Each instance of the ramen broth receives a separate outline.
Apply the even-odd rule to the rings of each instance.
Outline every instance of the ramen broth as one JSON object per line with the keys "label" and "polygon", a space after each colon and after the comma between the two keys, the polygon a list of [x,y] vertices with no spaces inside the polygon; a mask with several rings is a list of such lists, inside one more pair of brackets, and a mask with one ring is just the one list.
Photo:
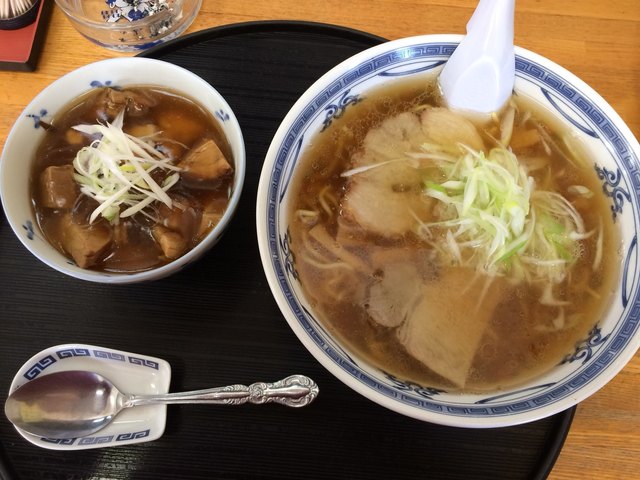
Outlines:
{"label": "ramen broth", "polygon": [[[609,206],[591,162],[579,157],[579,145],[544,112],[527,100],[514,95],[507,107],[488,122],[460,121],[443,109],[434,83],[425,88],[424,79],[414,79],[383,86],[348,108],[311,142],[300,158],[290,194],[289,234],[296,272],[312,311],[327,328],[354,351],[384,371],[401,380],[450,391],[492,391],[521,383],[561,362],[599,321],[610,301],[619,266],[618,237]],[[537,251],[532,239],[525,254],[504,253],[499,260],[478,260],[477,243],[457,237],[467,219],[452,227],[442,228],[443,218],[452,224],[451,209],[441,191],[455,187],[453,180],[446,184],[452,158],[503,159],[511,151],[537,186],[555,191],[547,196],[560,202],[581,233],[572,233],[580,240],[562,240],[552,231],[560,220],[546,220],[544,204],[537,212],[541,243],[551,242],[560,258],[534,264]],[[572,216],[578,211],[583,225]],[[435,133],[423,135],[431,127]]]}
{"label": "ramen broth", "polygon": [[[82,268],[116,272],[132,272],[148,270],[165,264],[183,255],[197,245],[219,221],[227,207],[233,186],[233,159],[230,146],[216,120],[194,101],[172,90],[141,85],[125,88],[97,88],[80,97],[59,112],[50,123],[40,123],[47,132],[36,153],[31,178],[31,194],[38,224],[48,241]],[[112,194],[94,190],[109,188],[108,181],[119,182],[121,175],[129,175],[128,181],[136,185],[125,194],[131,198],[118,206],[103,206],[97,196],[108,197]],[[136,161],[138,166],[123,160],[126,152],[146,150]],[[155,195],[158,189],[163,189],[166,196],[146,204],[145,195]],[[109,171],[104,165],[96,166],[96,161],[111,158],[115,171]],[[148,169],[146,178],[134,177],[140,167]],[[128,207],[145,206],[134,213],[125,213]],[[120,145],[111,138],[124,139],[126,133],[129,140]],[[124,190],[115,183],[110,192]],[[150,185],[151,181],[158,183],[155,192]],[[214,173],[212,166],[221,167]],[[117,146],[122,151],[112,153]]]}

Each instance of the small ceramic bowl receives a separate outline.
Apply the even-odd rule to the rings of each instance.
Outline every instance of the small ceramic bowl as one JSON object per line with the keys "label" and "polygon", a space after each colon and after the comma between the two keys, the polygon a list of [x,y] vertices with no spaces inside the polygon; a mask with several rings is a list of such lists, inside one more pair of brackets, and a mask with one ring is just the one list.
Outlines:
{"label": "small ceramic bowl", "polygon": [[143,50],[170,40],[177,37],[185,31],[193,21],[201,7],[202,0],[168,0],[129,2],[114,0],[56,0],[57,4],[80,34],[98,45],[113,50],[126,52]]}
{"label": "small ceramic bowl", "polygon": [[[16,121],[7,139],[0,160],[0,194],[5,215],[13,230],[25,247],[46,264],[63,273],[84,280],[105,283],[131,283],[162,278],[175,272],[197,259],[217,242],[229,224],[238,204],[244,181],[246,163],[244,142],[240,126],[232,110],[222,96],[207,82],[185,69],[163,61],[135,57],[104,60],[80,68],[62,77],[47,87],[31,101]],[[146,271],[134,273],[107,273],[80,268],[54,248],[47,242],[39,229],[31,203],[29,183],[31,172],[31,161],[44,134],[40,121],[47,121],[74,99],[93,88],[104,86],[124,87],[129,85],[149,85],[173,89],[194,100],[217,119],[231,147],[235,167],[233,187],[227,208],[219,222],[192,250],[168,264]]]}
{"label": "small ceramic bowl", "polygon": [[[10,386],[9,393],[13,392],[28,382],[40,376],[62,371],[85,370],[97,373],[112,381],[120,391],[147,395],[168,393],[171,379],[171,367],[165,360],[140,354],[83,344],[64,344],[48,348],[35,355],[24,364],[16,374]],[[67,439],[45,438],[32,435],[17,427],[15,428],[26,440],[39,447],[55,450],[80,450],[116,446],[157,440],[164,432],[166,421],[166,405],[159,405],[142,406],[123,410],[108,426],[94,434],[84,437]]]}
{"label": "small ceramic bowl", "polygon": [[501,427],[537,420],[569,408],[593,394],[615,376],[634,355],[640,344],[640,286],[637,239],[640,222],[640,146],[624,122],[596,92],[571,73],[547,59],[521,48],[516,49],[516,93],[527,96],[561,122],[585,145],[595,162],[604,194],[621,234],[621,276],[615,285],[611,305],[590,332],[551,370],[519,386],[494,393],[480,394],[451,393],[397,378],[373,366],[339,339],[321,322],[301,287],[296,270],[296,252],[290,250],[288,215],[292,177],[296,176],[298,161],[318,133],[355,103],[367,101],[367,92],[380,85],[415,76],[437,75],[462,38],[456,35],[428,35],[389,42],[367,50],[343,62],[322,77],[302,95],[281,124],[268,151],[260,180],[257,201],[257,232],[263,267],[276,300],[291,328],[314,357],[340,380],[369,399],[400,413],[426,421],[458,427]]}

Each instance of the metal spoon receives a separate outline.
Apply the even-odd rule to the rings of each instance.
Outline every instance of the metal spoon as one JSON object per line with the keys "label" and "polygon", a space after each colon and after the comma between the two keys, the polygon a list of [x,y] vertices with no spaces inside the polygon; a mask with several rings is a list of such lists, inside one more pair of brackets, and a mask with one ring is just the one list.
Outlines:
{"label": "metal spoon", "polygon": [[142,405],[196,403],[204,404],[235,405],[246,403],[262,404],[275,402],[290,407],[302,407],[313,401],[320,391],[314,381],[304,375],[294,375],[274,383],[254,383],[249,386],[233,385],[189,392],[152,395],[139,395],[123,394],[107,379],[97,373],[86,371],[62,371],[39,377],[25,384],[9,395],[5,405],[5,414],[13,424],[30,434],[48,438],[75,438],[89,435],[107,426],[122,409]]}

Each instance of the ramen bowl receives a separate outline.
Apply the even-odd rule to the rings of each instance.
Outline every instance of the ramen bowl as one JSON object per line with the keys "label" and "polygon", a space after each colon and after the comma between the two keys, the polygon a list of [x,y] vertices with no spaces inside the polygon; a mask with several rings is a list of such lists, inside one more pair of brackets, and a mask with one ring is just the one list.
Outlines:
{"label": "ramen bowl", "polygon": [[570,131],[588,153],[598,178],[597,195],[602,195],[607,203],[606,214],[619,231],[619,258],[604,260],[620,264],[605,312],[571,348],[548,369],[512,386],[481,393],[461,393],[429,384],[412,381],[377,367],[336,335],[333,329],[323,322],[314,302],[305,293],[299,276],[300,259],[293,245],[289,209],[293,201],[291,192],[305,152],[327,126],[358,104],[366,103],[371,89],[416,76],[436,76],[462,38],[456,35],[429,35],[388,42],[360,53],[338,65],[322,77],[300,97],[281,124],[268,151],[259,184],[257,204],[257,233],[262,262],[272,292],[286,320],[301,342],[321,364],[340,380],[363,396],[398,413],[426,421],[450,426],[478,428],[509,426],[537,420],[565,410],[590,396],[612,379],[634,355],[640,344],[640,297],[638,273],[637,233],[640,219],[638,166],[640,146],[624,122],[598,94],[574,75],[547,59],[521,48],[516,48],[516,72],[515,93],[530,100]]}
{"label": "ramen bowl", "polygon": [[56,3],[79,33],[92,42],[107,49],[123,52],[141,51],[168,41],[181,35],[191,24],[200,10],[202,0],[165,0],[153,2],[144,1],[134,2],[107,2],[100,0],[56,0]]}
{"label": "ramen bowl", "polygon": [[[228,226],[237,207],[244,182],[245,168],[245,148],[240,126],[231,108],[221,95],[207,82],[185,69],[163,61],[143,58],[120,58],[101,61],[76,69],[52,83],[34,98],[20,115],[11,130],[0,158],[0,192],[5,215],[16,236],[28,250],[45,264],[65,274],[82,280],[104,283],[130,283],[160,279],[180,270],[200,257],[218,241]],[[48,242],[41,230],[32,203],[30,182],[32,166],[38,146],[45,136],[44,127],[58,112],[67,108],[72,101],[96,88],[107,86],[116,88],[138,85],[169,89],[191,99],[218,124],[230,147],[234,168],[231,191],[226,209],[213,228],[190,251],[166,264],[142,271],[128,273],[100,271],[80,267],[61,253]]]}

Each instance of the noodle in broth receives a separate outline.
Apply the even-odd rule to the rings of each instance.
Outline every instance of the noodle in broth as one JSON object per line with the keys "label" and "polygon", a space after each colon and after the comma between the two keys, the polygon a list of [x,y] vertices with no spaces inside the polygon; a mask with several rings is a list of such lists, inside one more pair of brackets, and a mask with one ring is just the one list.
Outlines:
{"label": "noodle in broth", "polygon": [[336,336],[377,367],[398,378],[449,391],[491,391],[520,383],[558,364],[593,327],[607,307],[619,266],[618,235],[595,173],[570,136],[525,99],[514,96],[506,107],[489,121],[476,124],[441,106],[435,83],[425,89],[424,80],[411,80],[372,92],[324,130],[302,156],[293,184],[290,223],[291,248],[302,287],[316,315]]}

